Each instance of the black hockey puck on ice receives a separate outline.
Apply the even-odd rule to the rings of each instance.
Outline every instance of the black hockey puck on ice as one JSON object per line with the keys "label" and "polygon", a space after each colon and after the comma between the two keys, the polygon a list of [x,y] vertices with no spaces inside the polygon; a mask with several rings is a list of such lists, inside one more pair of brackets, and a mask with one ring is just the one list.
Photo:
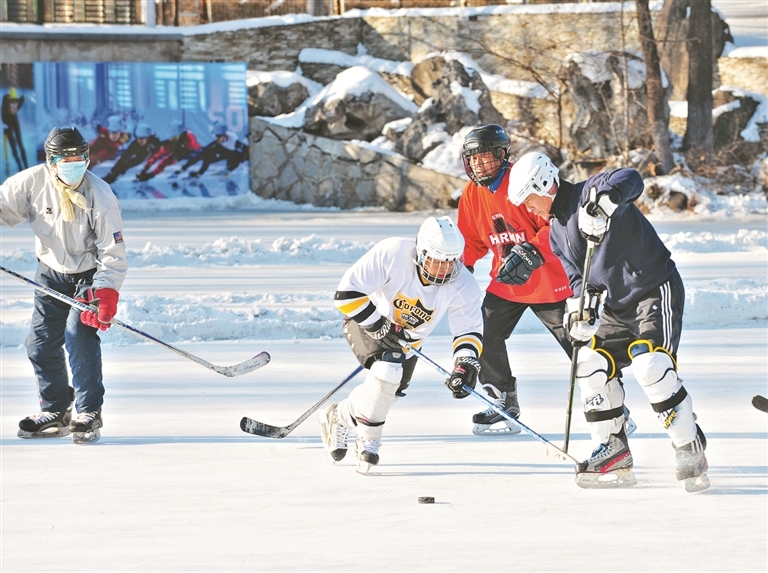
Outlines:
{"label": "black hockey puck on ice", "polygon": [[430,497],[426,496],[428,497],[418,497],[418,503],[423,504],[434,504],[435,500],[435,498],[434,497]]}

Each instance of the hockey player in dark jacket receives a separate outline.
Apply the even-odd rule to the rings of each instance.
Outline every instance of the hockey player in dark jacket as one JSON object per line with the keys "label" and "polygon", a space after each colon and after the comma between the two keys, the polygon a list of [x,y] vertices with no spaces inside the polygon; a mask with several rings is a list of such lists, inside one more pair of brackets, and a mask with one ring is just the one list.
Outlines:
{"label": "hockey player in dark jacket", "polygon": [[[677,351],[680,339],[685,295],[682,281],[669,252],[650,223],[634,204],[645,186],[637,170],[624,168],[598,174],[576,184],[559,180],[557,168],[542,153],[529,153],[520,158],[510,172],[509,198],[516,205],[523,205],[534,214],[550,219],[550,239],[553,252],[560,258],[568,275],[574,297],[567,300],[564,324],[574,345],[579,345],[576,375],[586,419],[596,446],[591,457],[577,467],[576,482],[583,487],[617,487],[634,485],[633,461],[624,429],[624,392],[620,379],[623,368],[630,368],[671,439],[677,462],[676,478],[685,481],[686,491],[700,491],[708,487],[705,437],[695,420],[691,399],[677,374]],[[589,241],[594,245],[587,285],[582,277]],[[579,296],[584,288],[586,292],[583,316],[579,316]]]}
{"label": "hockey player in dark jacket", "polygon": [[135,138],[121,155],[110,171],[103,179],[109,184],[113,183],[116,179],[124,174],[127,170],[137,166],[142,163],[159,149],[160,143],[157,137],[146,123],[139,123],[134,131]]}

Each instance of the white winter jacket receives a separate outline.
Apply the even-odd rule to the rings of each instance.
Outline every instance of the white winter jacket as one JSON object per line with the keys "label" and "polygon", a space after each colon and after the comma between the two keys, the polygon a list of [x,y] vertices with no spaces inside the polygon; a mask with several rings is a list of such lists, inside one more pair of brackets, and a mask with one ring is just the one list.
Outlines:
{"label": "white winter jacket", "polygon": [[119,290],[124,280],[127,269],[127,257],[122,235],[122,221],[119,203],[107,183],[88,171],[77,190],[86,198],[88,210],[74,206],[75,219],[71,223],[63,220],[60,204],[60,195],[53,183],[51,169],[46,163],[23,171],[7,179],[0,187],[0,224],[14,227],[28,220],[36,238],[36,254],[39,260],[56,271],[68,274],[80,273],[96,268],[93,283],[94,288],[106,287]]}

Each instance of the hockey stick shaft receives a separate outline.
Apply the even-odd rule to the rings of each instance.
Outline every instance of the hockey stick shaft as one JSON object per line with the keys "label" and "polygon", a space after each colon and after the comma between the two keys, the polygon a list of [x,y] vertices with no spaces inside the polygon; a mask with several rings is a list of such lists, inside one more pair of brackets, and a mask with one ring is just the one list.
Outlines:
{"label": "hockey stick shaft", "polygon": [[[550,451],[556,454],[562,459],[571,461],[577,464],[580,462],[556,446],[556,445],[509,414],[502,408],[464,383],[462,386],[463,390],[484,403],[491,408],[497,413],[546,445]],[[400,342],[403,346],[422,358],[432,366],[442,375],[447,378],[450,377],[450,373],[437,363],[428,357],[421,351],[406,343]]]}
{"label": "hockey stick shaft", "polygon": [[[567,405],[564,435],[563,452],[567,453],[570,439],[570,433],[576,377],[579,346],[574,346],[572,352],[569,380],[568,400]],[[587,287],[587,283],[591,267],[592,258],[595,246],[595,242],[591,240],[587,240],[587,251],[582,279],[582,289],[579,301],[579,317],[582,317],[586,299]]]}
{"label": "hockey stick shaft", "polygon": [[[111,324],[154,343],[220,374],[230,377],[238,376],[255,370],[267,364],[270,360],[270,355],[262,351],[246,361],[230,366],[217,366],[203,359],[171,345],[129,325],[123,323],[114,317]],[[78,310],[92,312],[94,308],[35,281],[19,274],[0,265],[0,270],[13,277],[31,286],[37,290],[68,304]]]}
{"label": "hockey stick shaft", "polygon": [[306,411],[295,421],[287,426],[281,427],[266,424],[247,417],[242,418],[240,424],[241,430],[247,433],[267,437],[280,439],[285,437],[289,434],[309,417],[313,413],[317,410],[334,394],[364,369],[361,364],[343,380],[329,391]]}

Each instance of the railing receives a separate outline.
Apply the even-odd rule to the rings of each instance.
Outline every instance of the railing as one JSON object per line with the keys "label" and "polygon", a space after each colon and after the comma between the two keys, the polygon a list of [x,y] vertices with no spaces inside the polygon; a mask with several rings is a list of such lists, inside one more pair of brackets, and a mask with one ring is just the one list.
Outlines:
{"label": "railing", "polygon": [[108,24],[135,24],[140,23],[139,6],[142,0],[0,0],[0,21],[41,24],[46,23],[85,23]]}
{"label": "railing", "polygon": [[316,16],[337,15],[352,9],[382,8],[387,9],[410,8],[429,8],[537,3],[579,2],[584,0],[0,0],[0,21],[37,24],[54,23],[137,24],[180,26],[289,14],[311,14]]}

